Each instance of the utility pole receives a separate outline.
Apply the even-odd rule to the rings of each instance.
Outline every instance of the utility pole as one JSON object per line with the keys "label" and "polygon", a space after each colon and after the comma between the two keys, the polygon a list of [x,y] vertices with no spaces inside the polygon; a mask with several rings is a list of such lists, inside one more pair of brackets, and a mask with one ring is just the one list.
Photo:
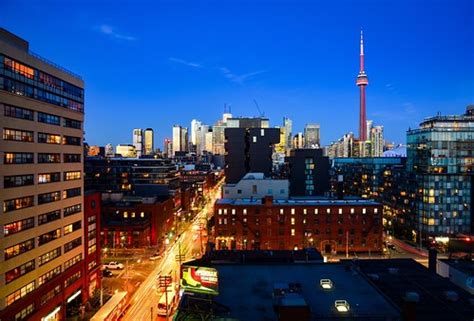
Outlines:
{"label": "utility pole", "polygon": [[160,275],[158,279],[159,283],[159,287],[162,289],[164,289],[165,294],[166,312],[166,321],[170,320],[169,319],[169,314],[168,307],[169,309],[168,302],[168,288],[171,283],[171,276],[169,275],[162,276]]}
{"label": "utility pole", "polygon": [[346,258],[350,257],[349,256],[349,231],[346,231]]}

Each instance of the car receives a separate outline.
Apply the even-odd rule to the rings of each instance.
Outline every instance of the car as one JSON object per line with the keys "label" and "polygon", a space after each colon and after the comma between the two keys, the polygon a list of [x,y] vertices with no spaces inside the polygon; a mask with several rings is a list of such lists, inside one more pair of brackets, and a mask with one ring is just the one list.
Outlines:
{"label": "car", "polygon": [[104,269],[102,272],[103,277],[112,277],[113,275],[112,271],[111,271],[108,269]]}
{"label": "car", "polygon": [[153,254],[153,255],[149,257],[149,260],[153,261],[157,260],[161,258],[161,254],[157,253]]}
{"label": "car", "polygon": [[104,265],[105,269],[115,270],[119,270],[124,268],[124,266],[123,264],[116,261],[112,261]]}
{"label": "car", "polygon": [[387,248],[391,250],[396,250],[396,246],[392,243],[387,243]]}

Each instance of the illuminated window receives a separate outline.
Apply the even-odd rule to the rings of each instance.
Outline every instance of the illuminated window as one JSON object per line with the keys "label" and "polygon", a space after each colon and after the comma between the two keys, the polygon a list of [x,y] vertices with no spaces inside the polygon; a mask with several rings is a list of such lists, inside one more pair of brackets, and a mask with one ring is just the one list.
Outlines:
{"label": "illuminated window", "polygon": [[3,139],[6,140],[12,141],[29,142],[33,142],[34,140],[32,131],[17,130],[13,129],[8,129],[4,128],[3,131]]}
{"label": "illuminated window", "polygon": [[362,210],[362,214],[366,214],[366,208],[363,208]]}
{"label": "illuminated window", "polygon": [[37,137],[38,143],[55,144],[61,144],[61,137],[60,135],[45,133],[40,133],[40,131],[37,135]]}
{"label": "illuminated window", "polygon": [[232,214],[235,215],[236,213],[236,211],[233,207],[232,212]]}
{"label": "illuminated window", "polygon": [[246,215],[247,213],[247,209],[243,209],[243,214]]}
{"label": "illuminated window", "polygon": [[222,213],[222,209],[218,209],[218,214],[221,215]]}
{"label": "illuminated window", "polygon": [[135,218],[135,212],[132,212],[131,215],[132,218]]}
{"label": "illuminated window", "polygon": [[282,208],[280,208],[280,214],[284,214],[284,209]]}
{"label": "illuminated window", "polygon": [[140,218],[144,218],[145,214],[144,212],[141,212],[140,216],[142,217]]}
{"label": "illuminated window", "polygon": [[295,214],[295,209],[293,207],[291,210],[291,214]]}
{"label": "illuminated window", "polygon": [[31,292],[35,289],[35,281],[32,281],[19,289],[10,294],[6,297],[6,301],[5,303],[7,307]]}
{"label": "illuminated window", "polygon": [[124,219],[125,218],[128,218],[128,213],[126,210],[123,214]]}
{"label": "illuminated window", "polygon": [[293,217],[291,217],[291,225],[295,225],[295,218]]}
{"label": "illuminated window", "polygon": [[338,214],[342,214],[342,208],[339,208],[338,210]]}
{"label": "illuminated window", "polygon": [[81,179],[81,171],[69,171],[64,173],[64,180],[67,181],[73,180],[77,180]]}
{"label": "illuminated window", "polygon": [[378,212],[378,208],[374,208],[374,214],[377,214]]}
{"label": "illuminated window", "polygon": [[351,208],[350,211],[351,214],[354,214],[355,211],[354,208]]}
{"label": "illuminated window", "polygon": [[305,209],[307,208],[303,209],[303,214],[307,215],[305,214],[307,214],[307,209]]}
{"label": "illuminated window", "polygon": [[319,211],[316,207],[314,210],[314,214],[318,214],[319,212]]}
{"label": "illuminated window", "polygon": [[291,229],[291,236],[295,236],[295,229]]}
{"label": "illuminated window", "polygon": [[331,212],[330,208],[327,208],[326,211],[327,214],[330,214]]}

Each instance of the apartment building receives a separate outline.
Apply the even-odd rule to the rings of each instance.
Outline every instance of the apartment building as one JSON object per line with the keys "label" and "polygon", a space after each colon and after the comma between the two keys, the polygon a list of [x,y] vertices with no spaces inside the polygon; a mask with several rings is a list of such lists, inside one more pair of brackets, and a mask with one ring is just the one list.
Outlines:
{"label": "apartment building", "polygon": [[84,250],[83,245],[83,158],[84,84],[80,77],[30,52],[28,42],[0,28],[0,128],[2,135],[0,142],[0,240],[0,299],[0,320],[40,320],[45,321],[62,320],[75,313],[87,297],[87,291],[82,288]]}

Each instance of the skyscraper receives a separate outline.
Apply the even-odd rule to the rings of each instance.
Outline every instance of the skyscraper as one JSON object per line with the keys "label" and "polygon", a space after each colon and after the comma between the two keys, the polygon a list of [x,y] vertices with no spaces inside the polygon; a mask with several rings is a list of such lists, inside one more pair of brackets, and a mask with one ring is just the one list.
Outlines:
{"label": "skyscraper", "polygon": [[144,149],[143,151],[145,155],[152,155],[154,152],[154,136],[153,129],[152,128],[148,128],[143,131],[144,142]]}
{"label": "skyscraper", "polygon": [[359,141],[363,141],[367,140],[366,113],[366,103],[365,88],[368,84],[368,78],[365,72],[364,65],[364,56],[363,37],[363,33],[361,29],[360,48],[360,70],[356,80],[357,87],[358,85],[360,89],[360,103],[359,126]]}
{"label": "skyscraper", "polygon": [[176,152],[184,152],[188,151],[188,135],[187,128],[183,127],[179,125],[174,125],[173,128],[172,149],[173,147],[173,156],[176,155]]}
{"label": "skyscraper", "polygon": [[293,141],[292,139],[293,144],[292,148],[295,149],[299,149],[304,148],[305,142],[304,144],[305,138],[303,134],[304,133],[299,132],[293,137]]}
{"label": "skyscraper", "polygon": [[[77,308],[83,301],[88,299],[89,289],[85,288],[84,280],[89,279],[88,270],[84,265],[85,251],[84,230],[83,181],[82,177],[83,163],[84,82],[80,77],[29,53],[28,42],[0,28],[0,107],[1,111],[0,124],[3,134],[0,144],[1,163],[0,168],[0,223],[2,230],[0,239],[0,320],[64,320],[67,312]],[[91,250],[93,254],[96,250],[95,245]]]}
{"label": "skyscraper", "polygon": [[371,148],[370,155],[372,157],[382,157],[383,155],[384,140],[383,131],[383,126],[374,126],[370,128],[369,136],[370,138],[370,144]]}
{"label": "skyscraper", "polygon": [[318,124],[307,124],[304,129],[304,137],[305,145],[304,143],[305,148],[319,148],[320,144],[320,125]]}
{"label": "skyscraper", "polygon": [[283,125],[285,129],[286,139],[286,147],[287,151],[291,149],[292,149],[292,143],[293,139],[292,132],[292,120],[286,117],[284,117],[283,120]]}
{"label": "skyscraper", "polygon": [[191,122],[191,126],[190,130],[191,130],[190,136],[191,142],[193,145],[197,145],[197,133],[199,129],[199,128],[202,124],[202,122],[195,119],[194,118]]}
{"label": "skyscraper", "polygon": [[133,129],[133,144],[135,147],[137,155],[137,157],[140,157],[142,155],[143,147],[143,133],[142,129]]}

